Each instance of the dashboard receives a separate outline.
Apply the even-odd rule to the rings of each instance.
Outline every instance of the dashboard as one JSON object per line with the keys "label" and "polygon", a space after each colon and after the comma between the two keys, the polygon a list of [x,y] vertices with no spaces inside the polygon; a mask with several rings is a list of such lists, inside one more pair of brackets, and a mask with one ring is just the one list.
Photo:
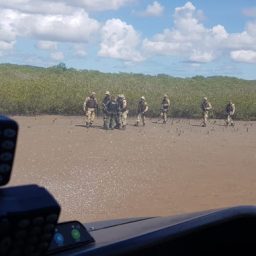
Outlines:
{"label": "dashboard", "polygon": [[256,226],[256,206],[240,206],[235,207],[183,215],[167,217],[138,218],[118,220],[104,221],[86,224],[84,226],[92,238],[92,240],[86,242],[75,248],[53,254],[54,255],[95,255],[99,256],[104,255],[199,255],[236,255],[240,252],[244,255],[255,250],[256,238],[255,234]]}

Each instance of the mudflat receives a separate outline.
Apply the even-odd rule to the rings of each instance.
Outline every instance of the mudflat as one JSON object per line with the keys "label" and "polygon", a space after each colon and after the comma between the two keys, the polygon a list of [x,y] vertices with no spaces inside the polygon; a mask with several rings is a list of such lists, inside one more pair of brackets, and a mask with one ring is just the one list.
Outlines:
{"label": "mudflat", "polygon": [[167,124],[158,123],[156,119],[148,119],[145,127],[133,127],[135,119],[130,119],[126,131],[114,130],[106,131],[102,129],[102,120],[99,116],[95,122],[95,127],[87,129],[84,125],[84,117],[78,116],[12,116],[20,124],[20,130],[14,168],[10,185],[16,185],[34,183],[40,184],[52,192],[62,206],[61,221],[78,219],[83,222],[128,217],[169,215],[237,205],[256,204],[256,122],[246,121],[237,121],[234,127],[224,127],[224,120],[211,120],[208,127],[200,127],[200,120],[169,119]]}

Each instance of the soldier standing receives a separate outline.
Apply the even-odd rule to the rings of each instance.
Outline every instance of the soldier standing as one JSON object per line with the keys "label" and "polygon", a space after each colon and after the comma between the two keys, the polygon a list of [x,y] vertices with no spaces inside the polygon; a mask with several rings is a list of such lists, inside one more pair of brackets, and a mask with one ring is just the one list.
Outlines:
{"label": "soldier standing", "polygon": [[232,116],[234,115],[235,111],[235,104],[230,100],[228,104],[226,106],[225,111],[227,115],[226,125],[228,126],[229,125],[234,126],[234,123],[231,117]]}
{"label": "soldier standing", "polygon": [[146,97],[142,96],[138,104],[138,109],[137,113],[138,113],[137,117],[137,121],[135,125],[135,126],[139,126],[139,123],[141,119],[144,127],[145,125],[145,114],[148,110],[148,105],[146,101],[145,102],[145,98]]}
{"label": "soldier standing", "polygon": [[106,91],[105,96],[102,101],[102,105],[103,117],[103,128],[107,128],[107,118],[108,120],[107,105],[110,100],[111,100],[110,93],[109,91]]}
{"label": "soldier standing", "polygon": [[94,92],[92,92],[90,96],[86,98],[83,107],[83,109],[85,113],[86,119],[86,127],[91,127],[94,121],[95,115],[96,110],[98,109],[98,105],[96,97],[96,93]]}
{"label": "soldier standing", "polygon": [[165,94],[162,100],[161,106],[160,113],[161,118],[163,118],[163,123],[166,124],[167,120],[167,113],[169,109],[170,105],[170,101],[167,95]]}
{"label": "soldier standing", "polygon": [[211,103],[208,101],[207,97],[204,97],[202,103],[201,102],[201,107],[203,114],[203,118],[202,127],[206,127],[207,122],[208,120],[208,116],[209,110],[213,109],[212,108],[212,107]]}
{"label": "soldier standing", "polygon": [[118,128],[121,128],[125,130],[126,129],[127,121],[128,111],[129,113],[128,108],[127,101],[124,95],[122,94],[120,95],[119,96],[119,103],[118,101],[120,112],[120,118],[119,123],[120,127]]}
{"label": "soldier standing", "polygon": [[[111,100],[108,102],[106,106],[108,118],[107,125],[106,129],[111,129],[118,128],[119,126],[118,116],[120,111],[118,102],[116,100],[115,96],[111,96]],[[115,122],[115,127],[114,125]]]}

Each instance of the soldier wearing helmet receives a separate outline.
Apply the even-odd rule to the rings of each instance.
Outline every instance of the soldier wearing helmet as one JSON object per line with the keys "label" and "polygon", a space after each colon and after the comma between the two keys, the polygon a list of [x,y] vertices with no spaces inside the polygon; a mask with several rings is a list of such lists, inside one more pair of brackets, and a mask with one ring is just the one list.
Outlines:
{"label": "soldier wearing helmet", "polygon": [[230,100],[226,106],[225,111],[227,116],[226,125],[229,126],[229,125],[234,126],[234,121],[233,123],[232,117],[235,113],[235,104]]}
{"label": "soldier wearing helmet", "polygon": [[145,125],[145,115],[148,110],[148,105],[146,101],[145,102],[145,98],[143,95],[140,99],[140,100],[138,104],[137,118],[137,122],[136,122],[135,126],[139,126],[140,120],[142,120],[142,123],[144,127]]}
{"label": "soldier wearing helmet", "polygon": [[118,97],[118,102],[120,111],[119,116],[119,128],[122,128],[124,130],[126,129],[127,121],[128,111],[129,113],[128,108],[127,101],[124,95],[125,94],[120,94]]}
{"label": "soldier wearing helmet", "polygon": [[167,121],[167,113],[169,109],[170,105],[170,101],[167,94],[165,94],[163,98],[161,103],[160,116],[163,120],[164,125]]}
{"label": "soldier wearing helmet", "polygon": [[91,97],[86,97],[86,98],[83,105],[83,109],[85,113],[86,119],[86,127],[91,127],[94,121],[95,117],[96,110],[98,109],[98,105],[96,97],[96,93],[94,92],[92,92],[90,96]]}
{"label": "soldier wearing helmet", "polygon": [[213,109],[212,108],[212,105],[211,104],[208,100],[207,97],[204,97],[202,103],[201,102],[201,107],[203,115],[203,119],[202,126],[205,127],[206,127],[208,119],[209,110]]}
{"label": "soldier wearing helmet", "polygon": [[102,101],[102,105],[103,119],[103,128],[107,128],[107,122],[108,118],[107,107],[108,102],[111,100],[110,92],[108,91],[106,91],[105,94],[105,96]]}

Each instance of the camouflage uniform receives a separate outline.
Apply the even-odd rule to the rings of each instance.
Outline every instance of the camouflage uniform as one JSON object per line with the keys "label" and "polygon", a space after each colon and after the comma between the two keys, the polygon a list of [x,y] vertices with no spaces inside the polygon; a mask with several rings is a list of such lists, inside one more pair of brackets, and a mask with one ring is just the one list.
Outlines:
{"label": "camouflage uniform", "polygon": [[146,97],[142,96],[138,104],[138,110],[137,121],[135,125],[136,126],[138,126],[140,121],[141,119],[144,127],[145,125],[145,114],[148,110],[148,105],[146,101],[145,102],[145,98]]}
{"label": "camouflage uniform", "polygon": [[119,122],[120,128],[126,129],[128,112],[127,100],[126,100],[124,95],[120,95],[118,105],[119,103],[120,113],[120,118]]}
{"label": "camouflage uniform", "polygon": [[95,96],[96,94],[93,92],[89,98],[88,96],[85,100],[83,107],[84,113],[85,111],[86,121],[86,125],[87,127],[92,126],[92,125],[94,121],[95,115],[96,109],[97,111],[98,105],[97,100]]}
{"label": "camouflage uniform", "polygon": [[169,109],[170,105],[170,101],[167,95],[164,95],[164,97],[161,104],[160,115],[162,119],[163,117],[163,123],[166,123],[167,121],[167,113]]}
{"label": "camouflage uniform", "polygon": [[[107,125],[106,129],[110,129],[119,128],[118,116],[120,111],[118,103],[115,98],[116,97],[112,96],[110,101],[107,103],[106,107],[108,116]],[[114,125],[115,122],[115,127]]]}
{"label": "camouflage uniform", "polygon": [[111,99],[109,91],[106,91],[105,96],[102,102],[102,106],[103,118],[103,128],[107,128],[107,122],[108,118],[107,109],[107,105],[108,103]]}
{"label": "camouflage uniform", "polygon": [[203,121],[202,126],[205,127],[206,127],[207,122],[208,120],[208,116],[209,110],[213,109],[212,108],[212,105],[211,104],[205,96],[201,104],[201,108],[203,113]]}
{"label": "camouflage uniform", "polygon": [[227,126],[229,125],[233,126],[234,124],[233,120],[232,120],[231,116],[233,116],[235,112],[235,104],[230,101],[226,106],[225,110],[227,115],[227,119],[226,122]]}

